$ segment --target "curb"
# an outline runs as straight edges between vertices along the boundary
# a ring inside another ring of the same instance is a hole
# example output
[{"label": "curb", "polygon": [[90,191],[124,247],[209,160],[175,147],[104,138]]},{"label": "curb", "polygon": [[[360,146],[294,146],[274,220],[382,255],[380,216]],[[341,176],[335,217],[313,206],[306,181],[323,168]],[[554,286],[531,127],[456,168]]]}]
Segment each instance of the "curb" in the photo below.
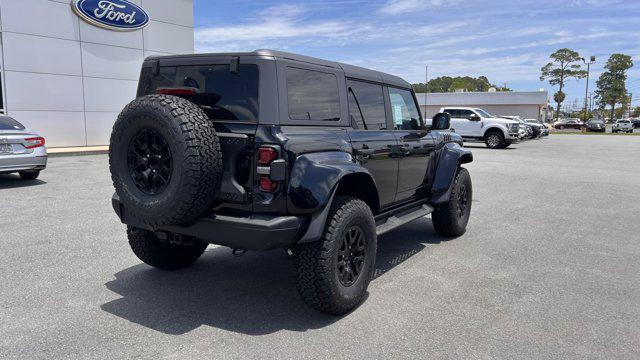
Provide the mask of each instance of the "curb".
[{"label": "curb", "polygon": [[84,148],[80,147],[72,148],[56,148],[48,149],[48,157],[67,157],[78,156],[101,155],[108,154],[108,147],[104,147]]},{"label": "curb", "polygon": [[108,150],[103,150],[105,151],[100,150],[102,151],[86,151],[68,152],[64,152],[48,153],[48,158],[65,157],[88,156],[93,155],[101,155],[108,154]]}]

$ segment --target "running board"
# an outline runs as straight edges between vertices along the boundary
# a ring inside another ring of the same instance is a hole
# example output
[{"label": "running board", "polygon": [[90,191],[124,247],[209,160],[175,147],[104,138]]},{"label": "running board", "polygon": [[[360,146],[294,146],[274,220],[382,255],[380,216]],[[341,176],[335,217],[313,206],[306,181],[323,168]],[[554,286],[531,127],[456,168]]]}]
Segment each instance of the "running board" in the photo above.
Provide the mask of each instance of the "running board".
[{"label": "running board", "polygon": [[435,209],[427,204],[423,204],[416,208],[411,209],[406,212],[394,215],[387,218],[385,222],[381,224],[376,227],[376,232],[378,236],[388,232],[392,230],[405,224],[418,219],[432,213]]}]

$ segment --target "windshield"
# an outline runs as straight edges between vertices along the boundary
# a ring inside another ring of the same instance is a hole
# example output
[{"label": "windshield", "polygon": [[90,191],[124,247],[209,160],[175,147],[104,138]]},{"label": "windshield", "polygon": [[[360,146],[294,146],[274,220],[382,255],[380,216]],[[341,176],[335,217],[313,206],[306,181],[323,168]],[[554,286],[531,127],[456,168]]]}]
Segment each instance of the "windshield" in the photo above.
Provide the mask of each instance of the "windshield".
[{"label": "windshield", "polygon": [[0,130],[25,130],[25,127],[21,124],[12,118],[3,116],[1,117],[0,118]]},{"label": "windshield", "polygon": [[618,123],[629,123],[629,120],[619,120]]},{"label": "windshield", "polygon": [[494,118],[494,116],[487,112],[482,109],[478,108],[474,108],[474,110],[480,114],[483,118]]}]

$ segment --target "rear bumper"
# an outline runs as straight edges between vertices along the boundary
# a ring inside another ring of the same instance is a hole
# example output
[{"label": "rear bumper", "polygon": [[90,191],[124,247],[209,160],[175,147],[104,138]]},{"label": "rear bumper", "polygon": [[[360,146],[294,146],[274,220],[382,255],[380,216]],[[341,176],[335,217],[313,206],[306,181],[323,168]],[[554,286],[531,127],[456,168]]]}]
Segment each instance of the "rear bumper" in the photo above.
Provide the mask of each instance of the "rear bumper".
[{"label": "rear bumper", "polygon": [[258,251],[262,251],[289,246],[297,242],[304,234],[308,226],[308,218],[298,216],[282,216],[254,215],[245,217],[211,214],[202,217],[188,224],[153,227],[141,222],[130,216],[116,194],[113,195],[112,204],[115,211],[122,223],[133,226],[153,231],[163,231],[196,237],[205,242],[235,248]]},{"label": "rear bumper", "polygon": [[41,154],[37,153],[13,155],[4,155],[0,156],[0,173],[6,173],[22,171],[37,170],[42,170],[46,168],[47,162],[47,156],[45,151]]}]

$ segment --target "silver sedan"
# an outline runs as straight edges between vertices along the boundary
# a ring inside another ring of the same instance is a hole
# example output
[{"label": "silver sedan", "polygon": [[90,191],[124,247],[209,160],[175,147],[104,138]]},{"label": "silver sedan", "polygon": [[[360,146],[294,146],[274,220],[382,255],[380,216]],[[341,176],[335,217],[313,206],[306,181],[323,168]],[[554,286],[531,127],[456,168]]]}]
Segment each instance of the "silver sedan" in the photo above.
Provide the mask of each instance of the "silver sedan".
[{"label": "silver sedan", "polygon": [[47,163],[47,155],[44,138],[34,133],[12,118],[7,116],[0,116],[0,174],[13,173],[17,172],[25,180],[35,180],[39,175],[41,170],[45,170]]}]

